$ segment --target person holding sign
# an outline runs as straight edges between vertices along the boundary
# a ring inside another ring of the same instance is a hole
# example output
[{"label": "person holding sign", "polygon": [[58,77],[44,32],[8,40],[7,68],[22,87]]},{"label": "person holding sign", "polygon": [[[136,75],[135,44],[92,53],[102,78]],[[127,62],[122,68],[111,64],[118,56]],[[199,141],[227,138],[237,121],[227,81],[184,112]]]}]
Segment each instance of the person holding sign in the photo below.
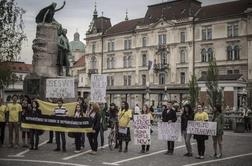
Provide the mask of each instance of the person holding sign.
[{"label": "person holding sign", "polygon": [[[57,148],[53,150],[55,151],[59,151],[61,150],[60,145],[60,136],[61,138],[62,144],[62,148],[63,152],[66,152],[66,145],[65,132],[61,132],[57,131],[55,132],[56,134],[56,140]],[[68,112],[64,106],[63,108],[63,101],[62,99],[58,99],[58,107],[55,108],[54,113],[55,116],[59,116],[63,117],[67,116],[67,112]]]},{"label": "person holding sign", "polygon": [[[217,132],[216,136],[211,137],[213,138],[214,157],[219,158],[223,157],[222,156],[222,139],[223,141],[222,137],[224,132],[223,133],[224,127],[224,116],[222,112],[222,109],[220,104],[217,104],[215,107],[212,121],[215,122],[217,122]],[[217,156],[217,142],[219,146],[219,153]]]},{"label": "person holding sign", "polygon": [[192,149],[190,140],[192,135],[192,134],[187,133],[187,125],[189,120],[193,120],[194,118],[194,114],[190,104],[187,104],[183,106],[183,112],[181,116],[181,130],[184,136],[185,143],[187,151],[187,153],[183,155],[186,156],[191,157],[192,155]]},{"label": "person holding sign", "polygon": [[[176,122],[177,120],[176,111],[172,108],[172,104],[170,100],[169,102],[168,100],[166,108],[163,110],[162,115],[162,121],[164,122],[173,123],[171,122]],[[167,151],[165,154],[170,155],[172,155],[174,151],[174,141],[167,141],[168,150]]]},{"label": "person holding sign", "polygon": [[8,123],[9,129],[9,147],[13,147],[13,129],[15,133],[15,147],[16,149],[19,145],[19,124],[22,110],[22,106],[18,103],[17,102],[17,95],[13,95],[12,99],[13,101],[13,103],[8,104],[8,110],[9,119]]},{"label": "person holding sign", "polygon": [[119,120],[118,141],[119,139],[119,152],[122,152],[122,142],[125,141],[125,147],[124,151],[125,153],[128,152],[128,144],[131,140],[130,129],[130,121],[132,117],[132,112],[129,108],[129,106],[127,102],[125,101],[123,101],[121,107],[121,109],[118,114]]},{"label": "person holding sign", "polygon": [[[74,151],[75,153],[79,153],[81,149],[81,139],[82,133],[74,133],[75,138],[75,142],[76,150]],[[84,113],[82,112],[80,104],[78,103],[76,106],[74,116],[76,118],[84,117]]]},{"label": "person holding sign", "polygon": [[[31,147],[30,145],[30,150],[38,150],[39,139],[39,135],[41,132],[41,130],[34,129],[30,129],[30,143]],[[41,115],[41,110],[39,108],[39,104],[38,102],[34,100],[33,102],[32,100],[32,103],[31,116],[38,117]],[[34,141],[34,137],[35,139],[35,144]]]},{"label": "person holding sign", "polygon": [[90,109],[90,113],[89,111],[88,116],[91,120],[93,125],[92,128],[94,131],[95,132],[87,133],[87,135],[91,148],[92,152],[91,150],[90,154],[96,154],[98,149],[98,140],[97,140],[100,129],[100,124],[101,118],[99,105],[97,103],[93,103],[92,105],[91,103]]},{"label": "person holding sign", "polygon": [[[196,159],[204,159],[205,147],[205,140],[209,139],[207,135],[194,135],[194,140],[195,138],[197,142],[198,152],[198,156],[196,156]],[[208,114],[205,112],[204,112],[201,104],[198,104],[197,108],[197,112],[194,117],[194,120],[197,121],[208,121]]]},{"label": "person holding sign", "polygon": [[[144,114],[150,117],[150,123],[149,125],[150,127],[153,122],[153,117],[151,112],[150,111],[150,110],[146,104],[143,106],[142,114],[144,115]],[[150,148],[150,144],[146,145],[141,145],[142,149],[141,148],[141,153],[143,153],[148,152]],[[149,129],[151,130],[151,128]],[[151,133],[151,131],[149,132]]]}]

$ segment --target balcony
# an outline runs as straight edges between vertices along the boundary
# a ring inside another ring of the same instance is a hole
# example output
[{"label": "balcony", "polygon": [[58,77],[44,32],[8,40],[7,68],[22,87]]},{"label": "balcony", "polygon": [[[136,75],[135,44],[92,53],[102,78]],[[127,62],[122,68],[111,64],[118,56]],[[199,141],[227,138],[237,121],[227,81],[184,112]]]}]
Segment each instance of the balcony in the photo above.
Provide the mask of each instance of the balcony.
[{"label": "balcony", "polygon": [[167,69],[168,71],[169,65],[170,64],[164,63],[154,63],[154,65],[153,69],[155,73],[161,72],[165,72]]},{"label": "balcony", "polygon": [[93,74],[98,74],[98,69],[88,69],[88,75],[91,76]]}]

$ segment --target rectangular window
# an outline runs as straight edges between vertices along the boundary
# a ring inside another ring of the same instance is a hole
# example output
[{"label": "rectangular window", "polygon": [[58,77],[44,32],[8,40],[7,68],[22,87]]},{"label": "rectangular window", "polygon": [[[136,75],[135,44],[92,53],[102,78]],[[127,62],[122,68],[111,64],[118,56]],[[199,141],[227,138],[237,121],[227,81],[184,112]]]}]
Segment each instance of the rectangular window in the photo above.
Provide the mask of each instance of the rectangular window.
[{"label": "rectangular window", "polygon": [[145,86],[146,84],[146,75],[142,75],[142,85]]},{"label": "rectangular window", "polygon": [[112,43],[108,42],[108,52],[112,51],[111,50],[111,44]]},{"label": "rectangular window", "polygon": [[127,76],[125,74],[124,79],[124,86],[127,86]]},{"label": "rectangular window", "polygon": [[147,37],[143,37],[142,40],[142,47],[146,47],[147,43]]},{"label": "rectangular window", "polygon": [[114,42],[112,40],[111,45],[111,51],[114,51]]},{"label": "rectangular window", "polygon": [[158,37],[159,40],[158,43],[160,45],[166,44],[166,35],[164,34],[160,34]]},{"label": "rectangular window", "polygon": [[181,32],[180,33],[180,42],[183,43],[185,42],[185,37],[186,39],[185,32],[183,31]]},{"label": "rectangular window", "polygon": [[124,49],[126,50],[131,49],[131,39],[128,39],[124,40]]},{"label": "rectangular window", "polygon": [[94,42],[92,45],[92,53],[95,53],[96,49],[96,44]]},{"label": "rectangular window", "polygon": [[229,23],[227,26],[227,36],[230,37],[234,37],[238,36],[239,26],[238,28],[238,23]]},{"label": "rectangular window", "polygon": [[206,40],[206,29],[204,29],[206,28],[202,29],[202,40]]},{"label": "rectangular window", "polygon": [[212,29],[213,28],[209,27],[207,29],[207,40],[211,40],[212,38]]},{"label": "rectangular window", "polygon": [[227,70],[227,73],[228,75],[233,74],[233,70]]},{"label": "rectangular window", "polygon": [[212,38],[212,27],[206,26],[207,27],[202,27],[202,40],[211,40]]},{"label": "rectangular window", "polygon": [[182,72],[180,74],[180,82],[181,84],[185,84],[185,74],[186,73]]},{"label": "rectangular window", "polygon": [[112,76],[110,77],[111,81],[110,79],[111,83],[111,84],[109,85],[114,86],[114,77]]},{"label": "rectangular window", "polygon": [[128,86],[131,86],[131,76],[129,74],[128,79]]},{"label": "rectangular window", "polygon": [[142,66],[145,66],[143,67],[147,66],[147,58],[146,54],[143,54],[142,57]]},{"label": "rectangular window", "polygon": [[180,63],[185,63],[186,62],[185,57],[185,51],[186,50],[182,49],[180,51]]}]

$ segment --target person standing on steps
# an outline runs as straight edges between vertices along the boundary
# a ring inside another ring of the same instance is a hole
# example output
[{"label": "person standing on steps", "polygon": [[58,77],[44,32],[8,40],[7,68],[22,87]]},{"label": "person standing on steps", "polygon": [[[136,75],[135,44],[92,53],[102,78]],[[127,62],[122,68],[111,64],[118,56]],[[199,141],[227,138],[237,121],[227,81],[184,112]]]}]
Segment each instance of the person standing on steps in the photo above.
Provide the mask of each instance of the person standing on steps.
[{"label": "person standing on steps", "polygon": [[[65,132],[61,132],[57,131],[55,132],[56,134],[56,140],[57,148],[53,150],[55,151],[59,151],[61,150],[60,146],[61,142],[60,144],[60,139],[61,137],[62,145],[62,151],[65,152],[66,152],[66,145]],[[58,99],[58,107],[55,108],[54,113],[55,116],[65,117],[67,116],[67,112],[68,112],[64,106],[63,108],[63,101],[62,99]]]},{"label": "person standing on steps", "polygon": [[121,109],[118,114],[119,120],[118,141],[119,139],[119,152],[122,152],[122,142],[125,141],[125,147],[124,151],[125,153],[128,152],[128,144],[131,140],[130,129],[130,121],[132,118],[132,110],[129,109],[129,106],[127,102],[125,101],[123,101],[121,107]]}]

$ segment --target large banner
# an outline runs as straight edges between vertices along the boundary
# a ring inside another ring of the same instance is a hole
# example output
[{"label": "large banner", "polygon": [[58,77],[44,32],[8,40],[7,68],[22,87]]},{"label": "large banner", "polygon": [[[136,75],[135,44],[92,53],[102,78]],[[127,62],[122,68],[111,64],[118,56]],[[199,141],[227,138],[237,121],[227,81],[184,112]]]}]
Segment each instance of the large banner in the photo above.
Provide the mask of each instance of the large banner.
[{"label": "large banner", "polygon": [[173,123],[163,122],[159,122],[158,125],[158,138],[159,140],[176,141],[180,141],[182,140],[181,133],[181,123]]},{"label": "large banner", "polygon": [[61,79],[46,79],[46,98],[75,98],[75,96],[74,79],[70,78],[72,79],[66,78],[68,79],[59,78]]},{"label": "large banner", "polygon": [[91,100],[92,102],[105,103],[106,101],[106,95],[107,79],[107,75],[105,74],[92,74],[91,77]]},{"label": "large banner", "polygon": [[68,117],[56,116],[42,115],[38,117],[29,116],[25,116],[27,117],[23,118],[21,124],[22,128],[34,129],[43,130],[53,131],[66,132],[93,132],[92,127],[92,125],[90,119],[86,117],[78,118]]},{"label": "large banner", "polygon": [[[39,109],[40,109],[42,114],[45,115],[53,115],[54,111],[54,110],[58,105],[57,103],[53,103],[47,102],[41,100],[37,100],[39,104]],[[68,113],[67,115],[70,116],[74,116],[74,113],[77,102],[72,102],[70,103],[63,103],[63,107],[65,107],[67,109]]]},{"label": "large banner", "polygon": [[150,132],[151,127],[150,120],[150,116],[148,115],[134,115],[134,119],[133,123],[134,129],[134,143],[137,145],[149,145],[151,143]]},{"label": "large banner", "polygon": [[187,133],[191,134],[204,135],[210,135],[214,136],[216,135],[217,123],[215,122],[211,122],[195,121],[188,121],[187,129]]}]

